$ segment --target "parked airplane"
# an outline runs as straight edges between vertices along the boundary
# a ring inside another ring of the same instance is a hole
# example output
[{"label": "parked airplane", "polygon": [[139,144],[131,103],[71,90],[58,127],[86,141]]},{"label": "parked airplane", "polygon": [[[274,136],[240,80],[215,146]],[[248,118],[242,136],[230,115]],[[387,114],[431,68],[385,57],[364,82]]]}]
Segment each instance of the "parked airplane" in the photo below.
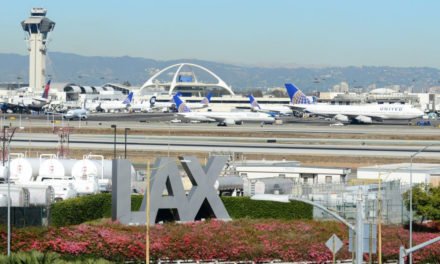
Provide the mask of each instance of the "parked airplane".
[{"label": "parked airplane", "polygon": [[82,108],[80,109],[74,109],[68,110],[66,114],[64,115],[63,116],[64,119],[71,120],[76,119],[80,120],[84,120],[88,118],[88,115],[89,113],[86,108],[86,101],[84,101],[84,104]]},{"label": "parked airplane", "polygon": [[47,84],[45,86],[43,93],[41,97],[37,97],[33,98],[33,100],[32,104],[35,106],[40,106],[40,108],[44,105],[48,104],[50,101],[50,99],[48,97],[50,88],[51,80],[48,80]]},{"label": "parked airplane", "polygon": [[43,106],[47,105],[52,100],[48,97],[50,89],[51,79],[46,84],[41,97],[25,97],[19,96],[21,97],[12,98],[11,102],[6,102],[2,103],[0,107],[3,112],[11,111],[14,112],[19,112],[42,111]]},{"label": "parked airplane", "polygon": [[268,113],[273,116],[281,116],[279,115],[285,116],[292,115],[293,113],[291,108],[287,106],[272,106],[260,105],[255,98],[254,98],[252,94],[247,97],[249,97],[251,108],[250,106],[251,111]]},{"label": "parked airplane", "polygon": [[408,104],[370,104],[336,105],[317,103],[319,104],[314,104],[297,88],[292,84],[285,84],[285,86],[289,95],[291,103],[290,108],[294,110],[313,114],[324,117],[329,117],[342,122],[363,123],[372,123],[373,121],[394,120],[409,120],[423,116],[423,111]]},{"label": "parked airplane", "polygon": [[128,109],[132,112],[152,112],[155,104],[156,98],[156,96],[152,96],[149,101],[144,100],[139,103],[135,103],[130,105]]},{"label": "parked airplane", "polygon": [[296,104],[315,104],[317,100],[316,101],[316,97],[312,96],[307,96],[300,90],[295,86],[293,84],[287,83],[285,85],[288,95],[290,99],[291,104],[295,105]]},{"label": "parked airplane", "polygon": [[265,113],[245,112],[195,112],[191,112],[190,107],[186,103],[182,101],[178,95],[174,95],[173,98],[174,101],[178,110],[178,115],[184,118],[188,119],[192,121],[211,122],[218,122],[218,126],[224,126],[237,124],[241,124],[245,121],[251,121],[265,123],[272,123],[276,120],[271,116]]},{"label": "parked airplane", "polygon": [[96,111],[101,112],[105,112],[118,111],[127,110],[131,103],[133,99],[133,92],[130,92],[127,97],[127,98],[122,101],[109,101],[107,102],[101,101],[96,108]]},{"label": "parked airplane", "polygon": [[[213,93],[209,92],[208,93],[200,102],[191,103],[193,102],[185,102],[187,106],[194,110],[197,109],[201,109],[209,107],[210,102],[211,100],[212,94]],[[177,108],[175,104],[174,99],[173,98],[171,102],[158,102],[156,101],[153,106],[154,111],[155,110],[162,110],[163,112],[170,111],[177,111]],[[178,96],[181,96],[181,93],[177,93]]]}]

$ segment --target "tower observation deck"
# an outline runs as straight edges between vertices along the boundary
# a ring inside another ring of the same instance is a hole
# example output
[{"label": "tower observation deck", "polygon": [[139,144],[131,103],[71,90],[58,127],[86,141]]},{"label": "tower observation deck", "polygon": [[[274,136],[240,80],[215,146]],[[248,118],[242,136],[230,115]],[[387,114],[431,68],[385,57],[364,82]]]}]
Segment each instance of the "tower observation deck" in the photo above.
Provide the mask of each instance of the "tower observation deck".
[{"label": "tower observation deck", "polygon": [[21,23],[23,30],[27,33],[26,37],[29,53],[29,90],[30,92],[42,90],[45,83],[46,69],[46,60],[47,44],[48,34],[55,28],[55,23],[46,17],[47,10],[43,8],[32,8],[30,17],[23,21]]}]

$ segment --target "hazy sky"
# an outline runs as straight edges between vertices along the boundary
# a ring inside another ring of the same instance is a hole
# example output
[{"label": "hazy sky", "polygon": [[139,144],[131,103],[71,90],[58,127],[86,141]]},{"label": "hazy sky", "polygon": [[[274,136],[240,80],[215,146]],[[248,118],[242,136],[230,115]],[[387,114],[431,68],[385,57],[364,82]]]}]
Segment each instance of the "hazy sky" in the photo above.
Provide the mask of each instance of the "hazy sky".
[{"label": "hazy sky", "polygon": [[20,22],[29,16],[31,7],[43,7],[48,9],[48,17],[57,23],[51,37],[49,51],[69,52],[89,56],[133,56],[163,60],[189,58],[253,65],[325,65],[346,66],[350,65],[397,66],[427,66],[440,68],[440,1],[373,0],[367,1],[331,0],[173,0],[77,0],[71,1],[49,0],[3,0],[0,9],[0,53],[27,53]]}]

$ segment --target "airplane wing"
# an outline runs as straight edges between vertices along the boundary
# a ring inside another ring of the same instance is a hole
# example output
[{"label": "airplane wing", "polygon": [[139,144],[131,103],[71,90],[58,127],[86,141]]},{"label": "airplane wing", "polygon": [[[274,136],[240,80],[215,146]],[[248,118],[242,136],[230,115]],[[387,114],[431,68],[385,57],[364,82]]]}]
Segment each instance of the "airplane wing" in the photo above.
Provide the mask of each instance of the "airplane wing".
[{"label": "airplane wing", "polygon": [[318,115],[321,116],[330,117],[340,121],[354,121],[364,123],[370,123],[373,121],[382,122],[384,118],[383,116],[377,115],[371,115],[367,114],[363,115],[345,114],[327,114],[325,115]]},{"label": "airplane wing", "polygon": [[200,103],[194,105],[190,105],[191,109],[203,109],[208,107],[208,105],[198,104]]},{"label": "airplane wing", "polygon": [[213,118],[207,116],[201,115],[202,116],[195,115],[197,116],[192,115],[188,115],[188,113],[177,113],[178,116],[192,120],[194,120],[204,122],[216,122],[217,120]]},{"label": "airplane wing", "polygon": [[217,122],[227,124],[234,124],[238,122],[243,121],[239,118],[235,118],[230,116],[212,115],[206,114],[205,116],[210,119]]},{"label": "airplane wing", "polygon": [[306,106],[296,105],[283,105],[287,107],[288,107],[293,110],[296,111],[304,111],[306,108]]},{"label": "airplane wing", "polygon": [[253,109],[249,106],[236,106],[235,109],[246,110],[250,110]]},{"label": "airplane wing", "polygon": [[36,97],[34,98],[32,98],[32,100],[44,103],[48,103],[51,101],[49,100],[44,98],[40,98]]}]

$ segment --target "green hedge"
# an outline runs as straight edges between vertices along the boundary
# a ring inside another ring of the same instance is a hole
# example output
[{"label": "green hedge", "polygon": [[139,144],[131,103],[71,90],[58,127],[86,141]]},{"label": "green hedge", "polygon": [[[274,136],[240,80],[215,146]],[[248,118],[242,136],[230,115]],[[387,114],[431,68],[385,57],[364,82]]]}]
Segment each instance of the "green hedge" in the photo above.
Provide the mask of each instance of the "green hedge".
[{"label": "green hedge", "polygon": [[[111,217],[111,194],[107,193],[103,193],[101,194],[91,195],[70,199],[52,204],[50,212],[50,224],[56,226],[62,226],[80,224],[87,221],[103,218]],[[133,195],[131,201],[131,206],[133,211],[139,210],[140,206],[142,202],[143,196],[139,195]]]},{"label": "green hedge", "polygon": [[[313,215],[312,206],[304,203],[298,202],[283,203],[268,201],[260,201],[252,200],[248,197],[221,197],[222,200],[231,218],[235,219],[244,218],[259,219],[263,218],[280,219],[312,219]],[[51,225],[58,226],[73,225],[97,219],[111,217],[111,194],[99,194],[95,195],[85,196],[59,202],[52,205],[50,212],[50,219]],[[131,207],[132,211],[139,210],[143,197],[140,195],[133,195]]]},{"label": "green hedge", "polygon": [[221,197],[224,204],[231,218],[236,219],[243,218],[260,219],[264,218],[267,219],[313,219],[313,207],[310,205],[305,203],[292,201],[288,203],[275,202],[271,201],[262,201],[252,200],[248,197]]}]

